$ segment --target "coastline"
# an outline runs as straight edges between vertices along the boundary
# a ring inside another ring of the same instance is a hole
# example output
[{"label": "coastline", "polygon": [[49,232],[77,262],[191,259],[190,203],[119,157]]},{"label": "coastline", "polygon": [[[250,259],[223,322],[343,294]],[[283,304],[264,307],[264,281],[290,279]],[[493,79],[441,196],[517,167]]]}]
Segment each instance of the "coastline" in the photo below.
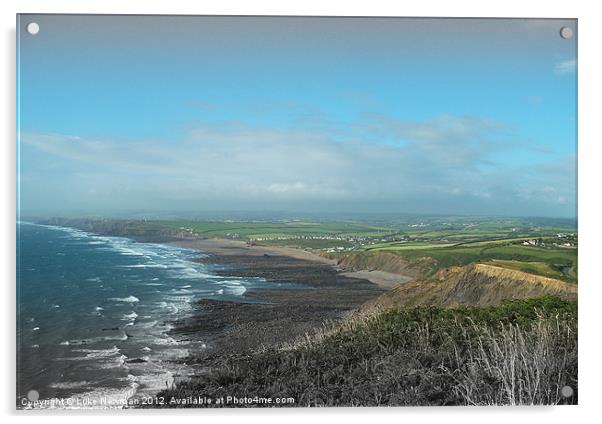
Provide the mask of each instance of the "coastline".
[{"label": "coastline", "polygon": [[[199,292],[200,296],[186,298],[186,315],[180,307],[168,319],[161,319],[162,335],[174,342],[185,354],[167,357],[160,361],[162,373],[160,378],[148,378],[152,373],[129,371],[124,402],[122,387],[102,397],[112,399],[110,407],[121,408],[144,407],[140,400],[154,396],[186,399],[202,394],[213,394],[258,392],[279,395],[281,387],[300,388],[301,399],[312,399],[316,392],[304,392],[307,381],[318,381],[318,388],[329,384],[330,378],[320,377],[325,370],[336,369],[342,357],[355,370],[336,373],[348,395],[365,382],[378,387],[380,378],[368,373],[372,367],[380,367],[393,349],[406,355],[406,343],[389,345],[390,336],[382,346],[378,335],[389,331],[386,319],[382,328],[374,333],[351,333],[348,345],[339,341],[338,336],[322,345],[324,330],[360,311],[382,293],[388,299],[400,291],[425,283],[421,280],[405,286],[401,283],[410,281],[411,277],[369,269],[364,265],[351,268],[359,271],[347,272],[345,260],[340,262],[305,251],[286,247],[257,246],[234,240],[157,237],[151,241],[142,237],[119,235],[114,241],[95,234],[87,234],[95,245],[111,241],[115,249],[127,257],[136,252],[146,260],[128,265],[138,272],[147,266],[151,269],[184,269],[187,278],[200,278],[192,274],[196,268],[207,278],[214,297]],[[120,363],[126,367],[145,367],[146,363],[156,363],[140,355],[132,356],[119,346],[108,350],[120,354]],[[315,334],[319,337],[310,339],[321,347],[317,351],[332,355],[322,363],[321,356],[310,361],[305,355],[304,339]],[[143,304],[137,293],[132,291],[107,299],[112,301]],[[180,251],[186,256],[161,255],[162,263],[154,255],[140,255],[146,249]],[[403,372],[413,377],[419,369],[422,376],[438,371],[428,365],[416,369],[408,360],[409,368]],[[362,344],[370,347],[364,357],[348,359],[344,350],[360,348]],[[421,400],[411,404],[436,401],[429,390],[419,393]],[[357,403],[357,398],[335,397],[335,404]],[[98,390],[71,397],[78,400],[97,397]],[[548,305],[549,299],[536,299],[551,308],[569,308],[565,303]],[[423,340],[419,337],[412,348],[421,353]],[[170,273],[146,280],[170,280]],[[318,362],[318,374],[304,373]],[[81,350],[91,354],[105,354],[106,350]],[[519,308],[532,308],[531,299],[527,299]],[[169,295],[158,300],[168,300],[170,293],[152,289],[154,293]],[[236,289],[231,296],[222,296],[232,285]],[[132,324],[139,315],[132,313],[126,315]],[[290,368],[290,357],[299,364],[298,368]],[[239,384],[248,375],[254,376],[249,383]],[[152,319],[155,313],[141,314],[143,319]],[[178,282],[175,286],[180,289],[193,288]],[[398,340],[406,340],[403,326]],[[404,382],[390,394],[407,387]],[[362,398],[366,405],[371,405],[372,398]],[[84,281],[102,282],[98,276]],[[67,381],[64,390],[76,388]],[[384,383],[380,390],[393,390]],[[394,313],[412,313],[408,308]],[[395,397],[392,404],[397,406],[400,398]],[[125,280],[118,277],[117,288]],[[371,346],[380,346],[380,350],[373,351]],[[128,335],[138,341],[138,334]],[[135,245],[145,242],[154,246]],[[145,285],[155,286],[164,284],[150,283]],[[397,372],[398,363],[391,364]],[[375,340],[367,342],[375,334]],[[129,241],[116,239],[126,237]]]},{"label": "coastline", "polygon": [[[104,408],[121,408],[126,406],[125,399],[149,395],[170,386],[177,379],[194,373],[192,369],[184,366],[178,359],[185,356],[192,342],[176,340],[169,335],[170,323],[187,312],[180,307],[186,304],[186,295],[148,288],[144,292],[143,286],[157,286],[155,274],[144,276],[127,274],[139,274],[147,266],[133,258],[151,257],[165,263],[149,269],[164,269],[175,260],[186,261],[185,255],[165,255],[161,252],[175,252],[176,248],[160,243],[142,246],[134,238],[97,234],[72,227],[20,222],[18,224],[38,227],[49,230],[49,234],[57,234],[56,239],[43,238],[39,244],[57,246],[56,261],[69,256],[77,245],[77,254],[89,259],[91,253],[97,249],[104,251],[99,257],[106,258],[104,270],[121,270],[119,275],[113,282],[99,267],[100,262],[88,260],[83,274],[77,274],[70,283],[55,274],[47,275],[48,267],[42,271],[52,281],[69,285],[69,292],[83,290],[91,301],[87,303],[65,297],[48,297],[50,293],[36,288],[34,296],[53,300],[41,303],[35,311],[25,311],[17,324],[18,352],[26,358],[35,358],[28,363],[53,371],[46,380],[39,380],[31,369],[17,366],[17,409],[46,408],[55,409]],[[21,402],[28,387],[39,391],[43,401],[34,405]],[[43,316],[43,321],[36,313],[45,309],[56,311]],[[73,268],[61,269],[60,274],[73,274]],[[175,277],[171,281],[173,287],[178,287],[181,282]],[[73,304],[86,306],[82,309],[71,309]],[[51,250],[48,254],[55,262],[55,251]],[[163,298],[148,298],[156,292]],[[33,239],[29,238],[27,244],[33,246]],[[22,276],[18,288],[23,290]],[[71,322],[86,323],[82,327]],[[26,388],[25,392],[20,390],[21,385]],[[135,282],[147,280],[139,285]],[[53,321],[55,315],[59,321]]]},{"label": "coastline", "polygon": [[[266,288],[249,288],[240,296],[240,300],[215,300],[207,299],[192,301],[187,315],[178,315],[163,323],[170,328],[164,333],[183,345],[202,343],[203,349],[190,349],[186,357],[168,359],[176,368],[170,368],[168,380],[160,379],[145,382],[145,388],[129,387],[129,398],[152,392],[151,386],[158,388],[193,379],[217,366],[225,359],[247,354],[266,346],[278,346],[292,343],[308,334],[313,334],[325,325],[349,317],[365,303],[383,293],[396,283],[405,281],[404,277],[378,271],[364,271],[346,272],[337,266],[337,261],[296,248],[248,245],[244,242],[224,239],[185,239],[173,237],[145,237],[61,226],[61,228],[89,233],[101,238],[108,237],[126,238],[135,243],[146,243],[185,248],[200,252],[191,262],[203,263],[212,267],[211,273],[221,277],[246,278],[260,277],[272,283]],[[144,366],[146,361],[136,356],[125,360],[131,366]],[[128,405],[113,405],[118,408]]]},{"label": "coastline", "polygon": [[224,256],[247,255],[253,257],[265,255],[278,256],[285,256],[301,260],[329,265],[346,277],[367,280],[380,287],[386,289],[392,288],[399,284],[410,281],[413,277],[383,271],[375,270],[346,271],[337,267],[337,260],[318,255],[298,248],[278,246],[249,245],[245,242],[241,241],[217,238],[209,238],[205,239],[173,240],[164,243],[176,246],[200,251],[215,256]]},{"label": "coastline", "polygon": [[323,326],[350,316],[363,304],[381,294],[398,283],[407,281],[407,277],[376,271],[345,272],[337,267],[337,261],[298,249],[282,247],[251,246],[239,241],[219,239],[173,240],[167,244],[197,250],[209,256],[198,258],[198,262],[216,265],[224,268],[211,271],[217,275],[237,277],[258,277],[282,283],[279,289],[251,289],[243,294],[243,302],[204,300],[195,301],[193,317],[175,322],[172,332],[181,337],[202,337],[208,341],[206,350],[194,353],[187,360],[188,364],[199,365],[207,371],[228,357],[247,354],[264,346],[275,346],[292,343],[302,337],[320,330]]},{"label": "coastline", "polygon": [[279,256],[288,256],[297,259],[323,263],[331,265],[336,265],[336,260],[327,258],[307,251],[291,247],[277,246],[250,245],[243,241],[218,238],[206,238],[202,239],[186,239],[171,241],[165,244],[171,244],[180,247],[203,251],[201,252],[217,255],[238,255],[243,254],[251,256],[259,256],[265,254]]}]

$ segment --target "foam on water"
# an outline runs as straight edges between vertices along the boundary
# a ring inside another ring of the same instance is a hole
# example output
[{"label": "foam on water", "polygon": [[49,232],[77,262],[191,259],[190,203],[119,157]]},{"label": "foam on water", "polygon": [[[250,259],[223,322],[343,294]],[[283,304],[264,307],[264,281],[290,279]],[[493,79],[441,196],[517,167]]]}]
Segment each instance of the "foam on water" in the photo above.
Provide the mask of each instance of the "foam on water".
[{"label": "foam on water", "polygon": [[128,314],[123,315],[123,318],[121,319],[129,320],[136,319],[138,316],[139,315],[135,312],[133,311]]},{"label": "foam on water", "polygon": [[133,296],[127,296],[129,297],[121,298],[112,298],[108,299],[117,302],[135,303],[140,301],[137,297]]},{"label": "foam on water", "polygon": [[50,387],[60,389],[70,389],[86,387],[90,385],[91,383],[87,381],[77,381],[75,382],[68,382],[52,383],[51,382]]},{"label": "foam on water", "polygon": [[111,348],[107,349],[74,349],[73,352],[81,353],[85,353],[85,359],[98,358],[104,358],[120,354],[120,350],[116,345]]},{"label": "foam on water", "polygon": [[[175,375],[184,375],[190,370],[172,360],[187,357],[192,350],[205,348],[204,340],[181,340],[169,333],[172,327],[168,322],[184,318],[192,312],[192,302],[200,298],[240,300],[248,287],[267,286],[265,280],[256,278],[226,277],[211,274],[207,265],[192,260],[200,256],[199,252],[168,245],[135,242],[126,238],[101,236],[74,229],[52,226],[27,225],[32,232],[28,232],[22,227],[21,250],[30,250],[33,260],[28,260],[27,254],[21,256],[20,281],[22,289],[38,281],[42,284],[23,291],[27,298],[22,304],[23,321],[28,321],[27,332],[21,332],[22,346],[40,353],[34,358],[48,358],[45,364],[36,364],[22,354],[20,364],[33,367],[31,371],[21,370],[24,395],[28,388],[40,389],[42,393],[58,393],[80,400],[86,397],[103,396],[115,400],[143,393],[147,394],[174,385]],[[45,255],[52,259],[47,262],[39,260]],[[54,311],[51,315],[42,315],[43,310]],[[46,325],[37,327],[31,324],[38,321]],[[55,370],[53,375],[39,369]],[[56,255],[57,249],[66,255]],[[40,376],[49,381],[38,380]]]}]

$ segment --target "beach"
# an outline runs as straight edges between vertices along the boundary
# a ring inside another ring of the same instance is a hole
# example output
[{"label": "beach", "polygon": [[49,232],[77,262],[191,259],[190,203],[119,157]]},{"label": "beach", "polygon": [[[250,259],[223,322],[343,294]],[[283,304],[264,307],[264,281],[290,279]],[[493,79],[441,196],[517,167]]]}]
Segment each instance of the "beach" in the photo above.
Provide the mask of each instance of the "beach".
[{"label": "beach", "polygon": [[407,277],[375,271],[343,272],[334,260],[295,248],[256,246],[233,240],[213,239],[176,241],[169,243],[185,248],[198,250],[208,255],[198,259],[199,262],[222,265],[224,269],[212,271],[221,276],[258,277],[283,283],[280,289],[249,289],[244,295],[246,303],[214,300],[199,300],[193,304],[194,312],[192,318],[178,321],[172,331],[179,336],[195,338],[202,337],[208,341],[207,349],[192,354],[191,362],[211,364],[212,360],[219,361],[225,355],[239,355],[267,346],[289,343],[307,334],[311,334],[327,323],[338,321],[352,315],[362,304],[384,292],[396,282],[406,281]]},{"label": "beach", "polygon": [[[234,240],[187,238],[157,236],[151,239],[133,234],[108,231],[84,231],[68,227],[27,224],[21,230],[23,250],[22,295],[25,299],[19,329],[21,364],[19,368],[20,394],[34,388],[45,398],[90,399],[111,399],[112,407],[121,407],[120,399],[144,397],[200,375],[232,357],[249,354],[262,348],[291,343],[329,324],[350,316],[364,304],[382,293],[398,281],[405,281],[402,276],[374,271],[347,272],[339,267],[336,260],[294,248],[257,246]],[[73,261],[73,257],[82,258],[87,265],[83,268]],[[55,285],[43,284],[49,279],[56,281]]]}]

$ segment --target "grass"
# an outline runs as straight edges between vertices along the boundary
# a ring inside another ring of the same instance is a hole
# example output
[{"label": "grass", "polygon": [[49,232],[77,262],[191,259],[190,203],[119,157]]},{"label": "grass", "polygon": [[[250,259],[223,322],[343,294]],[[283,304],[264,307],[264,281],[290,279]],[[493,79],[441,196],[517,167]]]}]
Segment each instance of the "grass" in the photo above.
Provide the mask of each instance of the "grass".
[{"label": "grass", "polygon": [[182,227],[191,229],[198,234],[214,237],[231,237],[235,233],[240,239],[247,240],[265,238],[307,236],[344,235],[352,237],[373,236],[392,234],[394,232],[389,228],[367,224],[348,222],[337,222],[329,223],[294,221],[276,222],[235,222],[201,221],[158,221],[158,224],[167,228],[178,229]]},{"label": "grass", "polygon": [[[511,405],[577,403],[577,303],[550,297],[537,299],[507,302],[497,307],[444,309],[423,307],[410,309],[390,310],[373,316],[349,320],[340,325],[329,325],[316,334],[294,344],[270,348],[248,355],[226,358],[210,373],[160,393],[168,402],[171,397],[203,396],[214,397],[236,396],[293,397],[297,406],[455,405]],[[569,400],[562,397],[560,389],[566,385],[572,386],[575,394]]]},{"label": "grass", "polygon": [[[171,237],[194,236],[226,238],[253,241],[260,244],[286,246],[316,250],[327,250],[331,248],[343,247],[347,251],[335,253],[340,256],[349,252],[391,252],[411,261],[422,262],[418,268],[428,276],[443,268],[495,260],[509,268],[572,282],[576,282],[578,278],[577,249],[550,246],[561,241],[555,234],[562,233],[575,234],[577,229],[565,220],[501,218],[497,219],[472,217],[423,217],[408,221],[381,222],[292,220],[270,221],[148,220],[68,220],[62,224],[106,234],[138,237],[150,240],[160,240]],[[533,238],[542,239],[551,247],[523,246],[521,242]],[[414,227],[417,221],[423,223],[429,227]],[[400,238],[411,238],[412,242],[399,242]],[[576,241],[576,236],[571,236],[571,241]]]},{"label": "grass", "polygon": [[514,238],[512,239],[450,244],[446,243],[439,244],[431,243],[385,244],[370,247],[364,250],[370,252],[384,251],[394,253],[410,261],[426,257],[434,258],[436,262],[431,267],[429,272],[434,273],[440,269],[452,266],[463,266],[471,263],[495,261],[498,265],[552,278],[557,278],[574,283],[577,279],[577,249],[570,249],[559,247],[545,247],[525,246],[517,243],[524,239]]},{"label": "grass", "polygon": [[[299,219],[274,221],[232,221],[190,220],[168,220],[146,221],[143,225],[159,227],[175,230],[186,227],[197,234],[209,237],[235,238],[243,240],[255,240],[260,239],[267,244],[284,244],[279,238],[312,237],[325,236],[355,238],[356,248],[363,244],[369,248],[410,250],[412,246],[418,247],[432,245],[433,249],[449,245],[469,243],[482,243],[490,247],[493,243],[504,244],[535,238],[546,238],[561,232],[576,232],[567,222],[565,227],[558,227],[555,220],[545,220],[541,222],[537,220],[511,218],[499,219],[472,217],[443,217],[420,218],[416,217],[411,221],[397,220],[377,222],[348,220],[332,221],[316,221]],[[408,237],[419,243],[382,243],[382,237]],[[315,245],[329,247],[336,245],[337,239],[330,242],[325,241]],[[412,223],[426,221],[427,227],[414,227]],[[480,246],[475,244],[468,247]]]},{"label": "grass", "polygon": [[369,251],[373,250],[390,251],[394,251],[394,252],[406,250],[422,250],[441,249],[449,247],[456,246],[456,243],[416,243],[414,242],[410,243],[396,242],[391,243],[380,243],[368,246],[363,250]]},{"label": "grass", "polygon": [[324,249],[340,247],[348,248],[354,245],[344,240],[332,240],[310,239],[286,239],[284,240],[272,240],[255,242],[259,245],[276,246],[281,246],[294,247],[304,249]]},{"label": "grass", "polygon": [[491,261],[494,265],[538,275],[544,276],[550,278],[561,279],[565,279],[565,274],[549,264],[544,262],[525,262],[510,260],[503,260],[495,259]]}]

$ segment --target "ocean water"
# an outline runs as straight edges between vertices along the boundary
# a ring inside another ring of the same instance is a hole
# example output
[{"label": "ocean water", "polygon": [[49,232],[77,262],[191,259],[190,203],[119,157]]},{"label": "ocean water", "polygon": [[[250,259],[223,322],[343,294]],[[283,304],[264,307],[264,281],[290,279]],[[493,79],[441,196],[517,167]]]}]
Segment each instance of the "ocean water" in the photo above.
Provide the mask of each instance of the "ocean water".
[{"label": "ocean water", "polygon": [[192,370],[173,360],[186,357],[190,351],[206,348],[205,340],[179,339],[169,334],[172,320],[184,318],[191,313],[191,301],[204,298],[244,301],[243,294],[248,288],[279,286],[258,278],[223,277],[212,274],[210,265],[196,263],[191,260],[203,255],[199,252],[161,244],[140,243],[124,238],[99,236],[74,229],[23,223],[18,223],[17,268],[17,387],[18,406],[30,390],[37,390],[41,399],[60,398],[72,399],[70,405],[82,405],[82,400],[93,400],[95,405],[119,405],[125,398],[150,395],[173,384],[175,377],[186,375]]}]

